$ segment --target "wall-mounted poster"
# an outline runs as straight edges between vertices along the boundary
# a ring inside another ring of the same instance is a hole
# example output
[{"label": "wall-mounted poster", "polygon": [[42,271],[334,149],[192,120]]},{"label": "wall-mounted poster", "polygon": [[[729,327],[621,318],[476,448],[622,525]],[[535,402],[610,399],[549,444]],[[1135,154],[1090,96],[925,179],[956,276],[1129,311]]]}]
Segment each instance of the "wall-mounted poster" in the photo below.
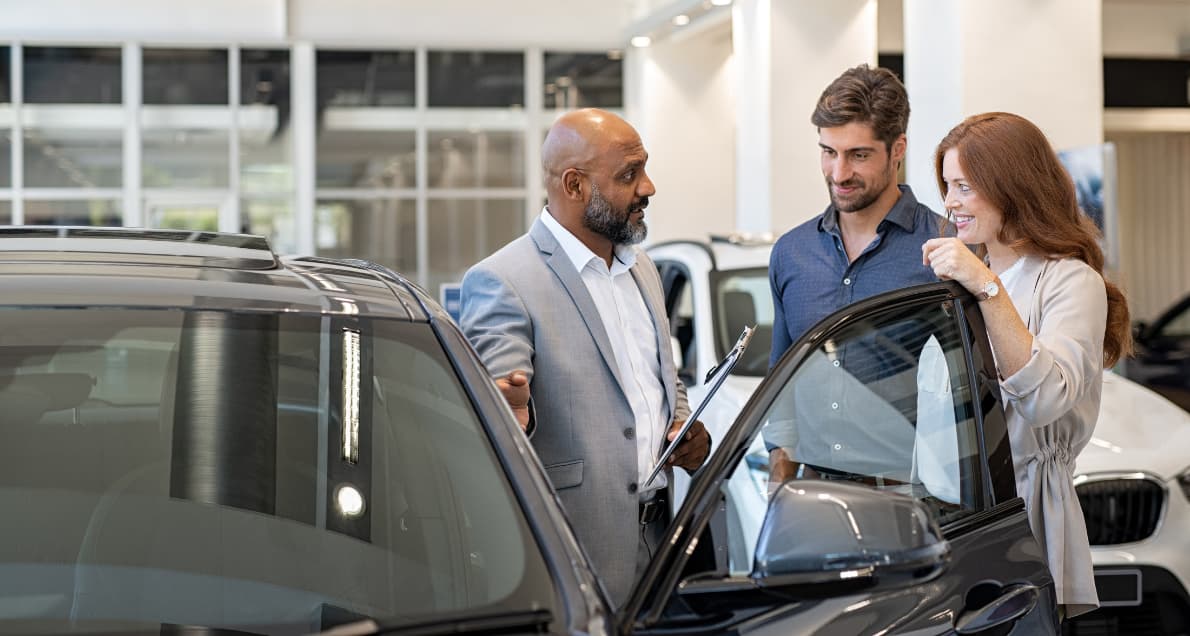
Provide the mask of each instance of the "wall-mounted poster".
[{"label": "wall-mounted poster", "polygon": [[1095,223],[1103,235],[1102,245],[1105,254],[1106,266],[1111,269],[1117,269],[1119,252],[1117,182],[1117,166],[1115,146],[1111,142],[1059,151],[1059,157],[1072,177],[1080,207]]}]

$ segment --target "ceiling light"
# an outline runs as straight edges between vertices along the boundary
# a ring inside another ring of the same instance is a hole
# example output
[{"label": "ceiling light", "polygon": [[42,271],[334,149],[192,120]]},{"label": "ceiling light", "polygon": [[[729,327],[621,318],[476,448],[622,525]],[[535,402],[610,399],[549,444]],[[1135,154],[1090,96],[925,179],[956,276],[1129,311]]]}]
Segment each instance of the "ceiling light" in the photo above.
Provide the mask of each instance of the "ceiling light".
[{"label": "ceiling light", "polygon": [[680,14],[672,17],[672,24],[679,27],[688,25],[690,22],[690,17],[685,14]]},{"label": "ceiling light", "polygon": [[631,45],[638,48],[648,47],[651,43],[651,38],[648,36],[641,35],[639,36],[634,36],[630,41]]},{"label": "ceiling light", "polygon": [[731,4],[733,0],[711,0],[711,4],[715,6],[727,6]]}]

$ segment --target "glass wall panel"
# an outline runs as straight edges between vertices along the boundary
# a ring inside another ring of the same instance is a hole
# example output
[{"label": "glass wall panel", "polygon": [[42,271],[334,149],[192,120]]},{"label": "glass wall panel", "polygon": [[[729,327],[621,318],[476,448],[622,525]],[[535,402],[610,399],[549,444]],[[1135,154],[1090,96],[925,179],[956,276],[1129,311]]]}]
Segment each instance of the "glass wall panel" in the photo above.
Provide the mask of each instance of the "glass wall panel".
[{"label": "glass wall panel", "polygon": [[120,226],[122,204],[117,200],[70,200],[54,201],[28,200],[24,201],[24,224],[35,225],[105,226]]},{"label": "glass wall panel", "polygon": [[146,227],[168,229],[177,229],[207,231],[218,231],[218,217],[219,209],[218,205],[210,204],[174,202],[145,201],[144,206],[144,215]]},{"label": "glass wall panel", "polygon": [[161,49],[147,48],[142,51],[143,89],[143,103],[151,105],[227,105],[229,101],[228,54],[227,49]]},{"label": "glass wall panel", "polygon": [[523,132],[517,131],[431,131],[428,136],[428,162],[429,188],[443,188],[526,187]]},{"label": "glass wall panel", "polygon": [[241,205],[242,229],[244,233],[260,235],[268,239],[273,250],[280,254],[296,253],[297,246],[295,222],[291,203],[289,199],[263,199],[259,200],[242,200]]},{"label": "glass wall panel", "polygon": [[416,186],[416,139],[414,131],[350,131],[322,130],[317,140],[317,187],[342,188],[371,188],[376,189],[411,188]]},{"label": "glass wall panel", "polygon": [[428,55],[428,106],[433,107],[519,107],[524,105],[524,54],[519,52],[446,51],[430,51]]},{"label": "glass wall panel", "polygon": [[121,48],[69,47],[48,47],[28,46],[23,49],[23,70],[24,102],[36,104],[118,104],[122,102]]},{"label": "glass wall panel", "polygon": [[241,50],[241,106],[238,118],[240,151],[241,191],[247,194],[290,193],[293,187],[293,163],[291,155],[292,131],[291,122],[289,50],[249,50]]},{"label": "glass wall panel", "polygon": [[544,107],[551,109],[568,109],[590,107],[623,108],[623,61],[618,55],[606,53],[548,53],[544,53]]},{"label": "glass wall panel", "polygon": [[378,263],[415,279],[417,263],[416,242],[416,204],[414,200],[390,199],[319,201],[316,206],[315,217],[316,254],[336,258],[361,258]]},{"label": "glass wall panel", "polygon": [[290,51],[281,49],[241,49],[240,54],[240,101],[240,105],[265,104],[284,104],[288,111],[290,96]]},{"label": "glass wall panel", "polygon": [[0,131],[0,188],[4,188],[11,187],[11,155],[12,133],[12,129],[4,129]]},{"label": "glass wall panel", "polygon": [[8,225],[12,223],[12,205],[11,201],[5,200],[0,200],[0,225]]},{"label": "glass wall panel", "polygon": [[229,133],[225,130],[147,130],[143,131],[142,182],[144,187],[177,187],[182,188],[225,187],[228,183]]},{"label": "glass wall panel", "polygon": [[317,55],[317,102],[320,107],[361,106],[411,107],[415,105],[415,55],[413,51],[340,51],[318,50]]},{"label": "glass wall panel", "polygon": [[120,129],[45,129],[31,128],[24,131],[23,159],[24,163],[24,183],[26,187],[118,187],[122,186],[123,134]]},{"label": "glass wall panel", "polygon": [[439,284],[458,282],[469,267],[525,232],[525,201],[521,199],[489,200],[431,199],[428,206],[429,228],[429,259],[428,290],[437,297]]}]

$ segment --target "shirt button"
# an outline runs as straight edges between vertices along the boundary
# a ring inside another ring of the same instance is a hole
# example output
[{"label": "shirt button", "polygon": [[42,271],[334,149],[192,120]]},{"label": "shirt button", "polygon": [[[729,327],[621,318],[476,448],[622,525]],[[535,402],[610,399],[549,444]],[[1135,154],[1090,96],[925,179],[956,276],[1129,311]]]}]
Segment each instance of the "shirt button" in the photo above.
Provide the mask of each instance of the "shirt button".
[{"label": "shirt button", "polygon": [[833,366],[835,367],[839,367],[840,365],[840,361],[836,360],[833,361]]},{"label": "shirt button", "polygon": [[836,410],[840,407],[839,406],[837,402],[833,402],[831,406],[832,410]]},{"label": "shirt button", "polygon": [[834,450],[838,451],[842,449],[842,445],[838,443],[837,443],[833,445]]},{"label": "shirt button", "polygon": [[636,493],[638,489],[638,485],[635,483],[630,483],[627,487],[628,492],[632,494]]},{"label": "shirt button", "polygon": [[634,429],[630,428],[623,429],[623,434],[625,438],[630,440],[634,439],[635,435]]},{"label": "shirt button", "polygon": [[848,278],[844,278],[843,281],[844,285],[849,285],[851,284],[851,280],[848,276]]}]

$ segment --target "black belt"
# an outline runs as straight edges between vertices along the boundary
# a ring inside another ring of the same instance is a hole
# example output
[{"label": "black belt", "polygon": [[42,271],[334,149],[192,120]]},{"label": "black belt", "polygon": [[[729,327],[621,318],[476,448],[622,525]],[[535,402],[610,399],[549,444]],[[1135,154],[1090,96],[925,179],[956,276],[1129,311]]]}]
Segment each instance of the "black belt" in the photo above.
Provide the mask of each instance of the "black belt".
[{"label": "black belt", "polygon": [[651,500],[646,502],[640,502],[639,507],[639,520],[641,525],[648,525],[660,521],[665,518],[666,505],[665,498],[658,496]]}]

